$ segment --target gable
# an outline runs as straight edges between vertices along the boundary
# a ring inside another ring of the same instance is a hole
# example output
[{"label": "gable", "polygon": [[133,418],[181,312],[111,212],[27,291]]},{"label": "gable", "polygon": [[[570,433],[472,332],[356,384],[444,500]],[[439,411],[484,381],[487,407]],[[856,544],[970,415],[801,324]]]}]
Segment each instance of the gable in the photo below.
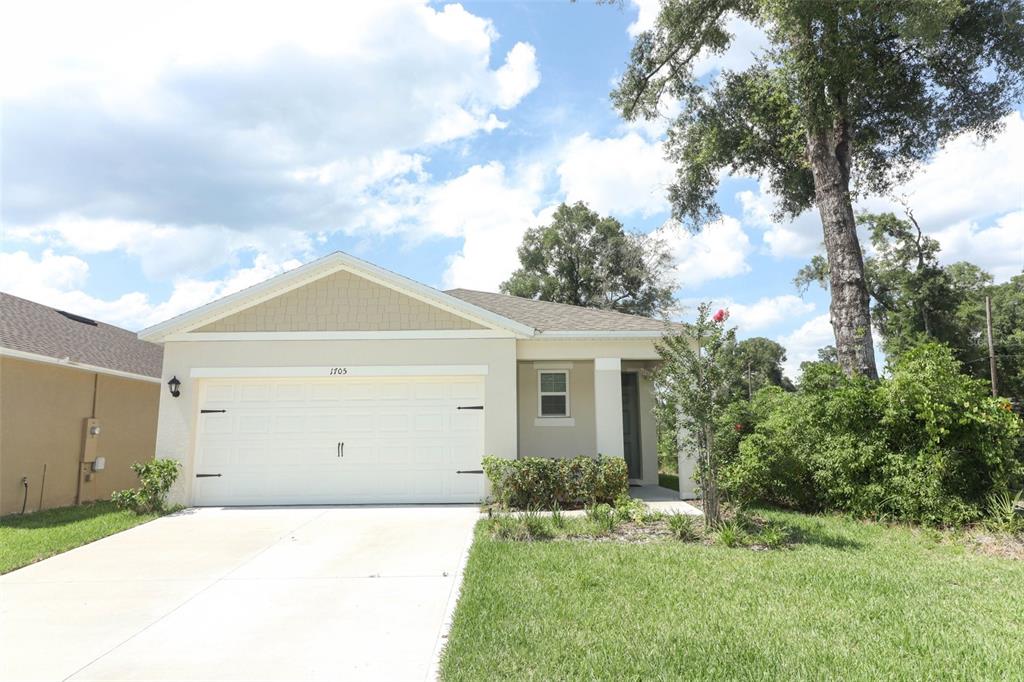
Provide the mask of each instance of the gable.
[{"label": "gable", "polygon": [[445,310],[349,272],[341,270],[302,286],[193,330],[197,332],[264,332],[450,330],[485,329],[480,325]]}]

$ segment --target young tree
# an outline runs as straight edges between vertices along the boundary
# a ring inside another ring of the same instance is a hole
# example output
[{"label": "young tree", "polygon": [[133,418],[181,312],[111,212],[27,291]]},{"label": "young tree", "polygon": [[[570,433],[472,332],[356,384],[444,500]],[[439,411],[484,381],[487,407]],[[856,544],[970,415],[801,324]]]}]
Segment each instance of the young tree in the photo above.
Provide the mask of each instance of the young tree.
[{"label": "young tree", "polygon": [[502,292],[521,297],[607,309],[650,317],[666,312],[672,303],[672,285],[666,278],[673,261],[664,244],[646,235],[626,233],[620,222],[610,217],[601,217],[581,202],[571,205],[562,204],[556,210],[551,224],[527,230],[518,252],[521,265],[500,287]]},{"label": "young tree", "polygon": [[[831,317],[839,362],[845,372],[876,376],[868,295],[852,205],[856,195],[887,193],[950,137],[966,132],[990,139],[1024,91],[1024,22],[1020,0],[828,0],[664,0],[654,28],[637,36],[627,68],[611,98],[626,119],[654,118],[664,95],[683,101],[683,111],[670,127],[665,149],[679,167],[669,194],[675,216],[697,230],[721,213],[715,197],[722,169],[767,177],[772,190],[779,197],[778,216],[794,216],[815,205],[822,221],[831,287]],[[694,75],[693,61],[709,53],[722,53],[732,41],[725,22],[737,16],[762,28],[771,44],[747,70],[725,73],[709,82]]]},{"label": "young tree", "polygon": [[723,408],[729,401],[729,356],[735,348],[735,328],[725,329],[728,312],[721,310],[711,316],[708,302],[698,305],[696,322],[672,334],[666,334],[656,346],[662,361],[654,373],[655,382],[664,398],[661,408],[672,410],[676,427],[676,446],[679,453],[696,452],[698,478],[704,505],[705,523],[710,527],[717,526],[721,520],[717,475],[718,469],[714,454],[714,428]]}]

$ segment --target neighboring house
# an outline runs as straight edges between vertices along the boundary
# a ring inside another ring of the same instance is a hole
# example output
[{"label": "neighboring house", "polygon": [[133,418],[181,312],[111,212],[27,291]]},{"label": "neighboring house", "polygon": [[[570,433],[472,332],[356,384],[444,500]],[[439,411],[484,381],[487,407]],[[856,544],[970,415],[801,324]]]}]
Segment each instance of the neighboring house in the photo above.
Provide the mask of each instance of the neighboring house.
[{"label": "neighboring house", "polygon": [[183,462],[183,479],[174,494],[176,502],[198,505],[314,504],[413,502],[479,502],[485,494],[481,457],[571,457],[576,455],[625,457],[634,483],[657,484],[657,443],[651,383],[643,371],[658,359],[654,344],[665,330],[665,322],[613,312],[460,289],[442,292],[342,253],[335,253],[140,332],[140,338],[164,345],[163,382],[180,381],[179,397],[162,390],[156,452]]},{"label": "neighboring house", "polygon": [[137,485],[137,478],[129,467],[134,462],[148,460],[154,455],[162,349],[157,345],[142,341],[132,332],[0,292],[0,514],[70,505],[109,497],[112,491]]}]

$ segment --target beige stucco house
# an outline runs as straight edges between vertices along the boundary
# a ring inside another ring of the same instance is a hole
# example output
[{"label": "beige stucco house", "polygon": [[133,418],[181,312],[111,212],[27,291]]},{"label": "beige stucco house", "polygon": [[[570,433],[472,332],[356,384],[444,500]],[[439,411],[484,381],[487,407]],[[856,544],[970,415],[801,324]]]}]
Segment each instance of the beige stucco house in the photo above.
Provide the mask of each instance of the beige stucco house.
[{"label": "beige stucco house", "polygon": [[642,371],[658,359],[654,344],[666,328],[661,321],[612,312],[460,289],[442,292],[343,253],[335,253],[140,332],[139,338],[164,345],[162,382],[180,381],[177,397],[164,389],[160,397],[157,455],[181,460],[184,474],[174,494],[177,502],[196,505],[480,502],[485,494],[481,457],[625,456],[633,483],[657,484],[657,444],[651,383]]},{"label": "beige stucco house", "polygon": [[133,332],[7,294],[0,294],[0,515],[108,498],[114,490],[136,486],[138,480],[129,465],[151,458],[154,454],[162,351],[159,346],[138,339]]}]

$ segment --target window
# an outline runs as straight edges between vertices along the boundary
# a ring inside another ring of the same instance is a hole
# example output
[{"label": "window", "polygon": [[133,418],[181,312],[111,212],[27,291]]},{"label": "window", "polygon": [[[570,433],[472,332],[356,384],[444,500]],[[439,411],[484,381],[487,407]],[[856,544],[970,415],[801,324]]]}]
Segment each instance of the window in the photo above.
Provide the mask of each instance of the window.
[{"label": "window", "polygon": [[539,417],[569,417],[568,370],[543,370],[538,372],[539,402]]}]

